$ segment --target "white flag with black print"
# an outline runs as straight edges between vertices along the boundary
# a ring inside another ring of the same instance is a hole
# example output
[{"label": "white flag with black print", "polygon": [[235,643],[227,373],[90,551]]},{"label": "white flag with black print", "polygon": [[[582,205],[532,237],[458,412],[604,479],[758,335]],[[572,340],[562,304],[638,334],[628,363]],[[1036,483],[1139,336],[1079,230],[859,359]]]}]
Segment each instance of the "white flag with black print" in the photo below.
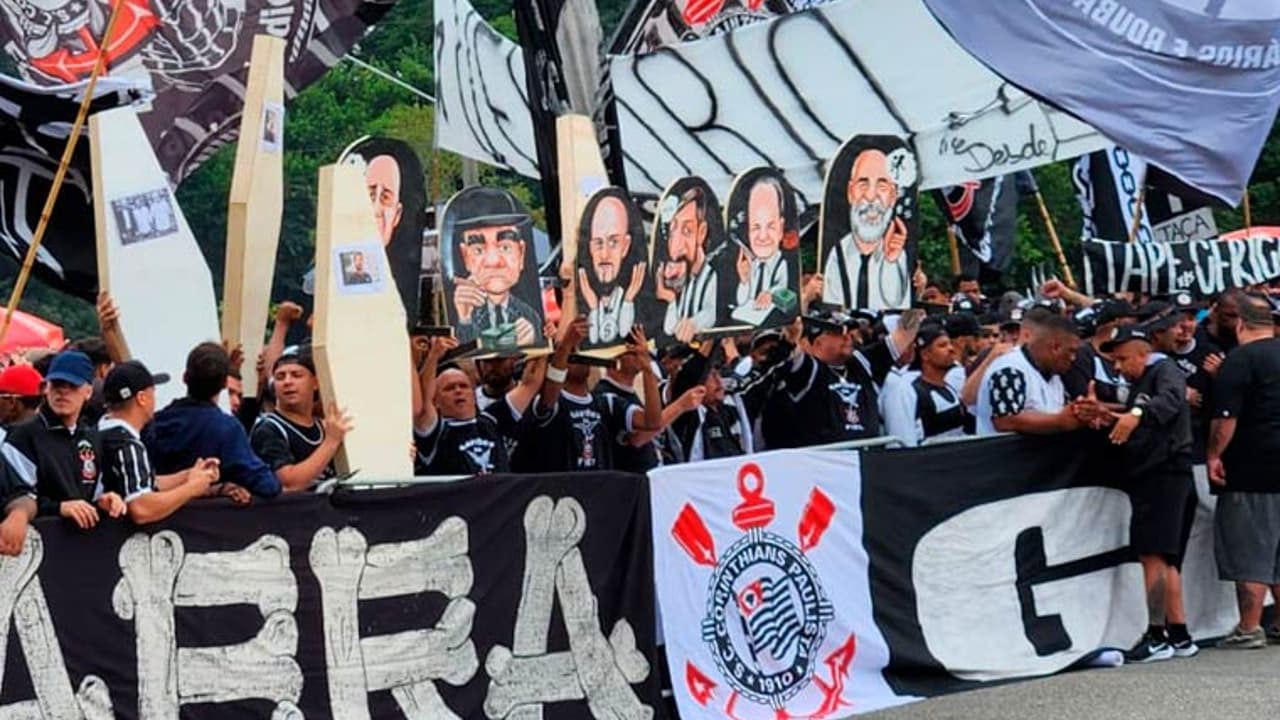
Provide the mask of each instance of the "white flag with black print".
[{"label": "white flag with black print", "polygon": [[880,672],[889,661],[889,649],[874,621],[868,578],[868,557],[862,543],[860,455],[853,453],[788,451],[738,459],[662,468],[651,473],[655,574],[669,667],[680,716],[685,720],[720,718],[836,718],[910,701],[910,697],[895,695]]}]

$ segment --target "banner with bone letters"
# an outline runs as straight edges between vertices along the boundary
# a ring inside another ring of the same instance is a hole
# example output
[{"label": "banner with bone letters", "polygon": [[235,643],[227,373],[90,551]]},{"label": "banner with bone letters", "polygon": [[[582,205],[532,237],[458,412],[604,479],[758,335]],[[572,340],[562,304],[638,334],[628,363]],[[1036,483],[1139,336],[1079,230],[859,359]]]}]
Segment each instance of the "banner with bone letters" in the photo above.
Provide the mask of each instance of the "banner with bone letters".
[{"label": "banner with bone letters", "polygon": [[113,718],[468,718],[659,718],[647,482],[640,476],[596,474],[572,477],[494,478],[417,488],[289,498],[244,509],[212,502],[185,509],[166,522],[144,528],[108,520],[87,534],[55,518],[35,522],[19,557],[0,557],[0,717],[102,720]]}]

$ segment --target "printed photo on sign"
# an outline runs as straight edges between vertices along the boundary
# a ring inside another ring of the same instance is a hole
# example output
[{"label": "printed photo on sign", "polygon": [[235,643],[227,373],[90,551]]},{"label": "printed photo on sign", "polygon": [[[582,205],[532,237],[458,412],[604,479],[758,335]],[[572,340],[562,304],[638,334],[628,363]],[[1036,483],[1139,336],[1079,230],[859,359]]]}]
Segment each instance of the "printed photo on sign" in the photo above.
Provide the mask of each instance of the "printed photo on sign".
[{"label": "printed photo on sign", "polygon": [[790,323],[799,312],[800,274],[799,237],[795,199],[791,188],[779,170],[772,168],[757,168],[745,172],[736,179],[728,198],[725,223],[729,239],[736,245],[728,250],[735,258],[735,288],[730,315],[731,322],[758,327],[776,327]]},{"label": "printed photo on sign", "polygon": [[408,317],[416,317],[419,306],[419,287],[422,274],[423,235],[426,225],[426,187],[422,162],[413,149],[402,141],[384,138],[362,138],[344,150],[338,161],[357,166],[362,170],[369,195],[376,227],[389,264],[391,278],[394,282]]},{"label": "printed photo on sign", "polygon": [[701,177],[680,178],[670,185],[659,200],[650,255],[660,322],[654,336],[686,343],[721,324],[722,310],[728,308],[727,295],[732,292],[733,264],[737,257],[724,231],[719,202],[708,184]]},{"label": "printed photo on sign", "polygon": [[595,191],[587,202],[578,231],[576,286],[579,313],[588,319],[588,336],[582,345],[584,350],[624,345],[635,324],[651,325],[639,311],[651,312],[653,303],[639,301],[647,279],[648,246],[640,211],[623,188],[607,187]]},{"label": "printed photo on sign", "polygon": [[178,229],[177,218],[171,194],[167,189],[159,189],[110,201],[121,244],[125,246],[162,237],[176,233]]},{"label": "printed photo on sign", "polygon": [[266,103],[263,108],[261,143],[261,149],[266,152],[279,152],[283,146],[283,141],[285,110],[283,104],[273,103]]},{"label": "printed photo on sign", "polygon": [[915,152],[903,139],[895,136],[855,136],[842,146],[831,162],[825,182],[819,233],[819,253],[825,286],[823,300],[826,305],[849,309],[885,310],[908,308],[912,301],[911,279],[914,267],[919,220],[918,195],[919,172]]},{"label": "printed photo on sign", "polygon": [[441,230],[442,265],[446,315],[460,343],[478,342],[480,352],[500,352],[546,346],[543,330],[544,318],[533,245],[533,223],[524,205],[506,190],[486,187],[470,187],[454,195],[444,208]]},{"label": "printed photo on sign", "polygon": [[345,294],[373,294],[381,291],[385,285],[385,272],[382,266],[382,254],[377,244],[367,243],[362,245],[342,247],[335,249],[335,265],[338,282],[339,292]]}]

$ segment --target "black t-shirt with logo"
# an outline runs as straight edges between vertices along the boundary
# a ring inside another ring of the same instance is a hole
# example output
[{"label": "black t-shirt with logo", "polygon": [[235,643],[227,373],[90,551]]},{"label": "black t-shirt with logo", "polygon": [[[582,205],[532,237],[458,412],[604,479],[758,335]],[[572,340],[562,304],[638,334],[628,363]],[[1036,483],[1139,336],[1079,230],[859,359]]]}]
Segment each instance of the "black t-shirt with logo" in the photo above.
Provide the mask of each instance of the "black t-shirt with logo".
[{"label": "black t-shirt with logo", "polygon": [[549,409],[541,407],[540,401],[535,401],[531,422],[527,424],[518,452],[519,460],[513,459],[513,468],[520,472],[563,472],[613,470],[613,430],[609,423],[609,407],[604,398],[598,395],[578,396],[562,390],[555,406]]},{"label": "black t-shirt with logo", "polygon": [[1191,409],[1191,424],[1193,445],[1192,454],[1194,463],[1205,463],[1209,425],[1212,415],[1212,398],[1213,376],[1204,370],[1205,361],[1209,356],[1221,353],[1220,349],[1209,341],[1198,336],[1193,339],[1191,347],[1185,352],[1169,354],[1186,378],[1186,384],[1200,393],[1202,400],[1200,407]]},{"label": "black t-shirt with logo", "polygon": [[604,401],[606,424],[610,431],[613,439],[612,451],[615,470],[643,474],[659,465],[659,456],[655,444],[651,441],[639,447],[632,446],[626,437],[634,430],[631,419],[637,411],[643,414],[644,406],[636,392],[605,377],[597,384],[593,394]]},{"label": "black t-shirt with logo", "polygon": [[[261,415],[250,434],[250,443],[253,450],[273,471],[304,461],[323,443],[325,436],[323,424],[315,419],[310,426],[299,425],[278,413],[272,412]],[[331,462],[313,482],[319,482],[332,477],[335,473]]]},{"label": "black t-shirt with logo", "polygon": [[789,361],[783,372],[783,380],[768,401],[763,419],[766,446],[771,449],[795,448],[877,437],[881,434],[881,420],[878,408],[876,382],[882,381],[892,366],[892,360],[882,343],[863,350],[857,350],[848,362],[840,366],[831,366],[803,353]]},{"label": "black t-shirt with logo", "polygon": [[1280,339],[1270,338],[1239,346],[1228,354],[1221,367],[1213,387],[1214,418],[1235,418],[1237,422],[1235,432],[1222,457],[1226,473],[1226,491],[1264,493],[1280,493],[1280,475],[1275,470],[1276,458],[1280,456]]},{"label": "black t-shirt with logo", "polygon": [[35,416],[10,428],[1,453],[20,482],[36,490],[40,515],[58,515],[61,502],[72,500],[92,500],[98,495],[100,474],[99,462],[100,452],[99,436],[95,428],[82,420],[73,429],[69,429],[44,404]]},{"label": "black t-shirt with logo", "polygon": [[517,437],[521,430],[521,418],[505,400],[494,403],[471,420],[458,420],[438,416],[435,425],[424,432],[414,431],[416,452],[415,473],[421,475],[479,475],[510,472],[510,463],[506,448],[508,438]]}]

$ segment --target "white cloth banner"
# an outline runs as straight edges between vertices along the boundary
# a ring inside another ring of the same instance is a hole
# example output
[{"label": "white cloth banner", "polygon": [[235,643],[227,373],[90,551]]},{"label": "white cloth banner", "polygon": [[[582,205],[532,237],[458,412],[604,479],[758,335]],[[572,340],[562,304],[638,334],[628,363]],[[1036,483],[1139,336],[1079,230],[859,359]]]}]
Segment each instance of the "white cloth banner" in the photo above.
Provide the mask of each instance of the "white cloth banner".
[{"label": "white cloth banner", "polygon": [[436,86],[435,135],[439,147],[496,167],[504,167],[531,178],[539,178],[532,120],[527,98],[525,65],[521,47],[495,31],[466,0],[434,0]]},{"label": "white cloth banner", "polygon": [[698,174],[724,198],[734,175],[757,165],[783,168],[789,181],[811,204],[819,201],[828,161],[842,142],[857,134],[913,134],[922,173],[921,189],[932,189],[1024,170],[1101,149],[1108,141],[1089,126],[1033,98],[994,74],[954,41],[920,0],[845,0],[696,42],[611,59],[611,72],[628,188],[634,193],[657,193],[674,178]]},{"label": "white cloth banner", "polygon": [[868,557],[862,541],[860,456],[855,453],[788,451],[737,459],[662,468],[651,473],[655,575],[668,661],[679,712],[683,720],[734,718],[750,720],[781,717],[834,718],[908,702],[888,688],[881,671],[890,659],[887,645],[873,618],[868,575]]}]

